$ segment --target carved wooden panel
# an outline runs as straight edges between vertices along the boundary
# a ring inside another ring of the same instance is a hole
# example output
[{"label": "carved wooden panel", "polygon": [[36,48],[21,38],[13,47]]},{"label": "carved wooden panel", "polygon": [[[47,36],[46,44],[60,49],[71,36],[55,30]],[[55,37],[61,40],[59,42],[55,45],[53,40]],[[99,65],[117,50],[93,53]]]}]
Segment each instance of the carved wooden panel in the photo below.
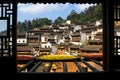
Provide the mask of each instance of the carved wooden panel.
[{"label": "carved wooden panel", "polygon": [[0,57],[11,57],[13,53],[12,50],[12,35],[13,21],[12,23],[13,19],[12,21],[13,16],[12,18],[13,14],[13,4],[11,3],[1,3],[0,6]]}]

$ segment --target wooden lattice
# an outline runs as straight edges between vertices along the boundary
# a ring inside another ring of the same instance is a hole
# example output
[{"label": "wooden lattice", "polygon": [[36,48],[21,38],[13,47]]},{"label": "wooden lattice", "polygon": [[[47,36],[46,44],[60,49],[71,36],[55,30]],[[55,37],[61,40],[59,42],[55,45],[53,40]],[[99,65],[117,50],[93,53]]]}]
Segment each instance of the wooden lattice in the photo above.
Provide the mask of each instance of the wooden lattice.
[{"label": "wooden lattice", "polygon": [[1,30],[0,28],[0,57],[11,57],[13,53],[12,50],[12,33],[13,21],[12,23],[13,19],[12,21],[13,16],[12,18],[13,14],[13,7],[12,3],[3,3],[1,4],[0,5],[0,24],[1,22],[0,26]]}]

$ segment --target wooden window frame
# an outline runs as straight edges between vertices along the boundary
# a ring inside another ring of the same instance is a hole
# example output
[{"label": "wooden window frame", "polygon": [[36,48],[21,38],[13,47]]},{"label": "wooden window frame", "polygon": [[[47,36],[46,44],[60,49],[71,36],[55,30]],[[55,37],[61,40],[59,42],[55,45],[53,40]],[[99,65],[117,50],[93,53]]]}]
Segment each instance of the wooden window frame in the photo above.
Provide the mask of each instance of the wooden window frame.
[{"label": "wooden window frame", "polygon": [[[13,72],[14,69],[15,71],[15,75],[16,75],[16,63],[15,65],[16,57],[16,41],[17,35],[16,37],[17,31],[16,33],[17,29],[17,5],[19,2],[22,3],[38,3],[36,2],[42,3],[56,3],[56,2],[60,3],[64,3],[68,2],[72,3],[76,2],[74,3],[102,3],[103,11],[103,26],[104,24],[103,31],[103,48],[104,46],[103,50],[104,58],[103,62],[104,66],[103,67],[105,71],[104,72],[92,73],[61,73],[63,74],[59,73],[30,73],[31,74],[27,73],[17,73],[17,77],[17,80],[26,80],[24,79],[30,80],[28,79],[32,80],[35,79],[33,80],[38,80],[42,79],[44,80],[53,79],[57,80],[56,79],[64,80],[62,79],[69,79],[73,80],[84,79],[96,80],[97,78],[97,80],[104,79],[110,79],[110,74],[107,73],[114,72],[112,73],[116,72],[114,70],[114,65],[112,65],[114,62],[114,60],[112,60],[114,55],[113,52],[114,54],[114,44],[110,44],[113,43],[114,43],[114,26],[113,17],[113,13],[110,12],[114,12],[113,9],[113,2],[110,1],[111,0],[79,0],[81,1],[73,0],[63,0],[65,1],[61,0],[57,1],[53,0],[50,0],[47,2],[44,0],[13,0],[9,1],[5,0],[7,2],[12,2],[14,7],[13,8],[13,16],[14,14],[13,18],[14,18],[13,20],[15,24],[12,24],[16,27],[13,30],[13,43],[14,41],[13,45],[13,49],[14,51],[13,56],[11,60],[12,64],[13,64],[12,66],[13,68],[8,72],[9,71],[5,71],[9,73]],[[13,75],[12,77],[11,77],[9,78],[13,78],[13,77],[16,78],[16,76],[15,76]],[[114,2],[117,1],[117,0],[114,1]]]}]

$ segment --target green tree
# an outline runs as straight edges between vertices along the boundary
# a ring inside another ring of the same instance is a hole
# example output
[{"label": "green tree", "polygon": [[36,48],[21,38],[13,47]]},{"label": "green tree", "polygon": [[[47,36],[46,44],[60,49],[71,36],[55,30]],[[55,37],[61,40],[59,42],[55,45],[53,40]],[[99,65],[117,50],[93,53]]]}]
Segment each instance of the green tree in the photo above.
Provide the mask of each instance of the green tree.
[{"label": "green tree", "polygon": [[67,17],[68,20],[71,20],[75,18],[75,16],[76,18],[78,14],[77,13],[75,10],[72,10],[71,12]]},{"label": "green tree", "polygon": [[30,20],[29,19],[27,23],[28,29],[29,30],[33,29],[33,27]]},{"label": "green tree", "polygon": [[77,13],[75,10],[72,10],[70,14],[67,16],[67,20],[71,20],[72,23],[77,24],[89,24],[95,22],[96,20],[100,20],[102,17],[102,5],[100,4],[92,6],[91,6],[88,8],[87,8],[82,12],[78,14]]},{"label": "green tree", "polygon": [[67,20],[71,20],[72,23],[78,23],[80,21],[77,19],[79,15],[78,14],[75,10],[72,10],[70,14],[67,16]]},{"label": "green tree", "polygon": [[56,18],[53,24],[55,26],[62,24],[64,21],[64,19],[63,18],[59,16],[57,19]]},{"label": "green tree", "polygon": [[94,11],[94,15],[96,15],[96,19],[101,19],[102,17],[102,4],[98,4],[100,5],[97,5]]}]

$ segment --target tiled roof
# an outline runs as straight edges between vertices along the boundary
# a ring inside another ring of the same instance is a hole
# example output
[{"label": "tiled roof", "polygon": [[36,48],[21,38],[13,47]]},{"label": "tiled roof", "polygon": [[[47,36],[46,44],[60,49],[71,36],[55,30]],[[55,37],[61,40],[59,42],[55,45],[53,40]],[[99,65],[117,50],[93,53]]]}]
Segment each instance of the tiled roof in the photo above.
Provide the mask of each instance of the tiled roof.
[{"label": "tiled roof", "polygon": [[70,45],[69,48],[80,48],[80,46],[78,45]]},{"label": "tiled roof", "polygon": [[104,33],[102,32],[97,32],[96,35],[102,35]]},{"label": "tiled roof", "polygon": [[19,47],[17,45],[17,52],[30,52],[31,50],[31,48],[27,46]]},{"label": "tiled roof", "polygon": [[70,42],[80,42],[80,37],[76,38],[72,38],[72,41]]},{"label": "tiled roof", "polygon": [[69,39],[65,39],[65,42],[70,42],[70,40]]},{"label": "tiled roof", "polygon": [[102,43],[102,40],[90,40],[87,42],[92,43],[97,43],[95,42],[99,43]]},{"label": "tiled roof", "polygon": [[28,44],[26,43],[17,43],[17,46],[26,46]]},{"label": "tiled roof", "polygon": [[94,31],[96,31],[96,29],[88,29],[86,30],[80,30],[83,32],[88,33]]},{"label": "tiled roof", "polygon": [[83,51],[92,51],[90,52],[95,51],[99,51],[100,49],[99,48],[95,48],[89,47],[90,48],[86,47],[82,47],[84,48],[79,48]]},{"label": "tiled roof", "polygon": [[40,31],[39,31],[34,32],[35,35],[40,35],[44,33]]},{"label": "tiled roof", "polygon": [[31,38],[35,39],[40,37],[37,36],[39,35],[31,35],[27,37],[30,39]]},{"label": "tiled roof", "polygon": [[103,38],[103,36],[96,36],[93,38],[102,40]]},{"label": "tiled roof", "polygon": [[28,43],[29,46],[39,46],[39,43]]},{"label": "tiled roof", "polygon": [[17,38],[25,38],[26,36],[26,34],[19,34],[18,33]]},{"label": "tiled roof", "polygon": [[53,49],[49,48],[40,48],[40,52],[46,51],[50,51],[49,52]]},{"label": "tiled roof", "polygon": [[64,46],[69,44],[68,43],[60,43],[60,46]]}]

